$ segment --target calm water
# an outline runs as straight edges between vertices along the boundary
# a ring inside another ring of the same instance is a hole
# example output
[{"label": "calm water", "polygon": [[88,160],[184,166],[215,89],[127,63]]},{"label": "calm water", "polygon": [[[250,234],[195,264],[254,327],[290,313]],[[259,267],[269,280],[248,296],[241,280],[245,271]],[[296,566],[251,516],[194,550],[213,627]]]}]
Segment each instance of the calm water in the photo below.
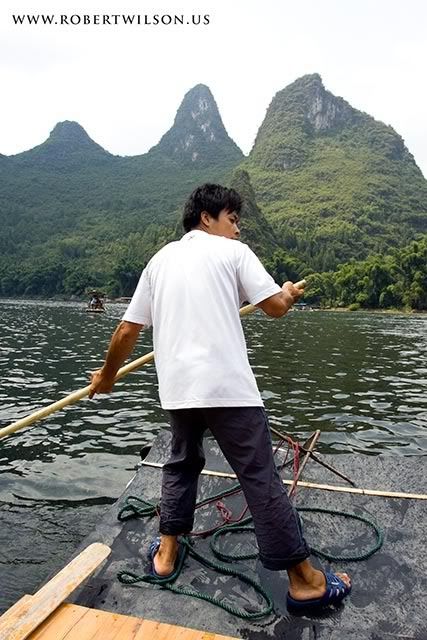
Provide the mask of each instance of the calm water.
[{"label": "calm water", "polygon": [[[296,312],[281,320],[270,320],[259,313],[244,320],[250,358],[273,426],[303,440],[318,427],[323,433],[317,450],[330,453],[357,452],[366,454],[423,455],[427,450],[427,317],[316,312]],[[167,425],[167,417],[158,404],[155,371],[151,364],[121,381],[113,395],[82,401],[36,426],[0,440],[0,612],[24,593],[32,593],[41,580],[52,571],[58,569],[96,522],[109,502],[119,496],[138,462],[140,447],[151,443],[160,429]],[[16,302],[0,301],[0,428],[87,384],[88,372],[98,367],[112,332],[126,307],[110,304],[107,315],[84,314],[82,303]],[[140,337],[135,357],[152,350],[150,331]]]}]

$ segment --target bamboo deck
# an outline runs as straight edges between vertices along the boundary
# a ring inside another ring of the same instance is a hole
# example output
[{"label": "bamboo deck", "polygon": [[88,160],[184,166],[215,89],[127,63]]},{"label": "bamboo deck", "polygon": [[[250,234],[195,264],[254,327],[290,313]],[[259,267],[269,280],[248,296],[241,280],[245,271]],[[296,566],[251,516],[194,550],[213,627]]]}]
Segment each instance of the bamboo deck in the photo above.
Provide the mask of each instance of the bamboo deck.
[{"label": "bamboo deck", "polygon": [[57,609],[34,631],[28,636],[28,640],[166,640],[235,640],[237,639],[209,632],[194,630],[182,627],[104,611],[84,607],[72,604],[63,604]]},{"label": "bamboo deck", "polygon": [[[325,467],[312,465],[309,488],[328,489],[322,496],[321,507],[365,514],[384,527],[385,543],[383,549],[362,564],[352,563],[350,569],[354,585],[352,595],[341,609],[306,619],[288,613],[286,605],[286,579],[281,572],[265,571],[258,562],[241,563],[269,593],[275,604],[274,616],[265,623],[237,620],[212,605],[195,603],[192,598],[178,597],[169,591],[150,588],[138,589],[125,588],[117,579],[117,573],[125,568],[139,572],[146,564],[145,550],[158,530],[157,522],[133,520],[122,526],[117,524],[117,516],[129,495],[155,496],[160,484],[161,467],[169,454],[169,433],[163,433],[125,492],[76,552],[76,557],[33,595],[25,596],[0,617],[0,640],[236,640],[243,637],[264,640],[304,637],[306,632],[324,640],[388,638],[427,638],[426,619],[426,588],[424,567],[426,563],[425,527],[425,493],[417,493],[425,487],[426,466],[420,458],[340,456],[338,465],[362,486],[369,486],[373,478],[384,490],[374,493],[384,498],[373,501],[367,491],[350,487],[338,496],[332,490],[335,486],[325,484]],[[222,580],[188,556],[182,583],[200,585],[202,591],[235,601],[236,605],[255,610],[259,609],[259,598],[250,591],[241,589],[233,579]],[[199,500],[231,487],[234,476],[214,442],[208,438],[206,449],[208,465],[214,470],[200,477]],[[337,526],[337,547],[348,551],[369,548],[371,534],[363,529],[355,529],[352,521],[342,520]],[[315,517],[306,516],[304,524],[321,548],[329,548],[332,523],[318,523]],[[198,530],[205,530],[218,522],[216,505],[199,511],[197,523]],[[318,507],[318,494],[301,490],[298,497],[303,507]],[[242,496],[234,496],[228,502],[234,513],[241,513],[244,505]],[[209,555],[209,540],[198,538],[195,545],[200,552]],[[393,589],[383,589],[390,581],[393,575]],[[345,563],[335,568],[341,570],[348,569]]]}]

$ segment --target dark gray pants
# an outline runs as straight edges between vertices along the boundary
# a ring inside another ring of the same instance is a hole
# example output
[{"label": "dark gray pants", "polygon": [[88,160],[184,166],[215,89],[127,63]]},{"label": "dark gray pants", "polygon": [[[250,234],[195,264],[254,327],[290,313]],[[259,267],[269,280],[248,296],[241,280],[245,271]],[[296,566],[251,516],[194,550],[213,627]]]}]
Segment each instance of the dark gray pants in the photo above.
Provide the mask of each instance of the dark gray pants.
[{"label": "dark gray pants", "polygon": [[225,457],[236,474],[240,483],[253,519],[261,562],[267,568],[273,570],[287,569],[307,558],[310,552],[301,531],[298,515],[288,499],[274,462],[271,438],[266,414],[263,407],[221,407],[213,408],[184,409],[169,411],[172,431],[171,456],[163,468],[160,526],[160,534],[175,535],[189,533],[193,527],[199,473],[204,468],[203,433],[208,428],[212,432]]}]

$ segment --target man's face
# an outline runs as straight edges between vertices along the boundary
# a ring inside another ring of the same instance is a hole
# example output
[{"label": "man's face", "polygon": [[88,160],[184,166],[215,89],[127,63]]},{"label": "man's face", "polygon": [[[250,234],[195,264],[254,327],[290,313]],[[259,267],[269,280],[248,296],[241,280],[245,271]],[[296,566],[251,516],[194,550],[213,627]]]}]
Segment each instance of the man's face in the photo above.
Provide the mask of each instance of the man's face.
[{"label": "man's face", "polygon": [[240,231],[238,225],[239,221],[239,217],[236,212],[223,209],[220,213],[217,219],[214,218],[207,213],[208,219],[205,216],[205,226],[208,233],[232,239],[238,239],[240,235]]}]

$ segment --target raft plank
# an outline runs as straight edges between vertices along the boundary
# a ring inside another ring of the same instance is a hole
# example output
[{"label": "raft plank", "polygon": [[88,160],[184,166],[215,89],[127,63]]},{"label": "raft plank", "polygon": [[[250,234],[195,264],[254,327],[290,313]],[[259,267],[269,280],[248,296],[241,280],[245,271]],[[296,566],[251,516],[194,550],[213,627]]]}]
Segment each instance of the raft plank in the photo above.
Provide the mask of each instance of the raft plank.
[{"label": "raft plank", "polygon": [[157,635],[160,623],[153,621],[144,619],[138,631],[135,636],[132,640],[147,640],[152,638],[157,640]]},{"label": "raft plank", "polygon": [[28,640],[237,640],[236,638],[220,635],[210,632],[196,630],[125,615],[113,613],[71,604],[62,604],[34,631],[28,636]]},{"label": "raft plank", "polygon": [[2,629],[3,620],[4,615],[7,613],[8,616],[12,616],[19,615],[26,606],[28,606],[33,596],[26,594],[23,596],[3,614],[3,616],[0,616],[0,634]]},{"label": "raft plank", "polygon": [[85,608],[78,605],[66,604],[68,605],[62,605],[45,620],[29,637],[32,640],[64,640],[69,632],[77,623],[80,619],[86,615],[87,611]]},{"label": "raft plank", "polygon": [[111,552],[109,547],[101,543],[94,543],[85,549],[30,598],[23,598],[0,618],[0,640],[24,640],[34,630],[64,601],[66,597],[92,573]]},{"label": "raft plank", "polygon": [[[140,625],[139,621],[134,619],[129,622],[126,617],[119,614],[115,614],[95,609],[86,609],[84,614],[71,629],[65,639],[92,640],[114,640],[118,638],[133,638],[136,630]],[[127,634],[123,630],[124,625],[127,625]],[[61,620],[61,612],[58,612],[57,617]],[[42,635],[40,639],[45,640]]]}]

